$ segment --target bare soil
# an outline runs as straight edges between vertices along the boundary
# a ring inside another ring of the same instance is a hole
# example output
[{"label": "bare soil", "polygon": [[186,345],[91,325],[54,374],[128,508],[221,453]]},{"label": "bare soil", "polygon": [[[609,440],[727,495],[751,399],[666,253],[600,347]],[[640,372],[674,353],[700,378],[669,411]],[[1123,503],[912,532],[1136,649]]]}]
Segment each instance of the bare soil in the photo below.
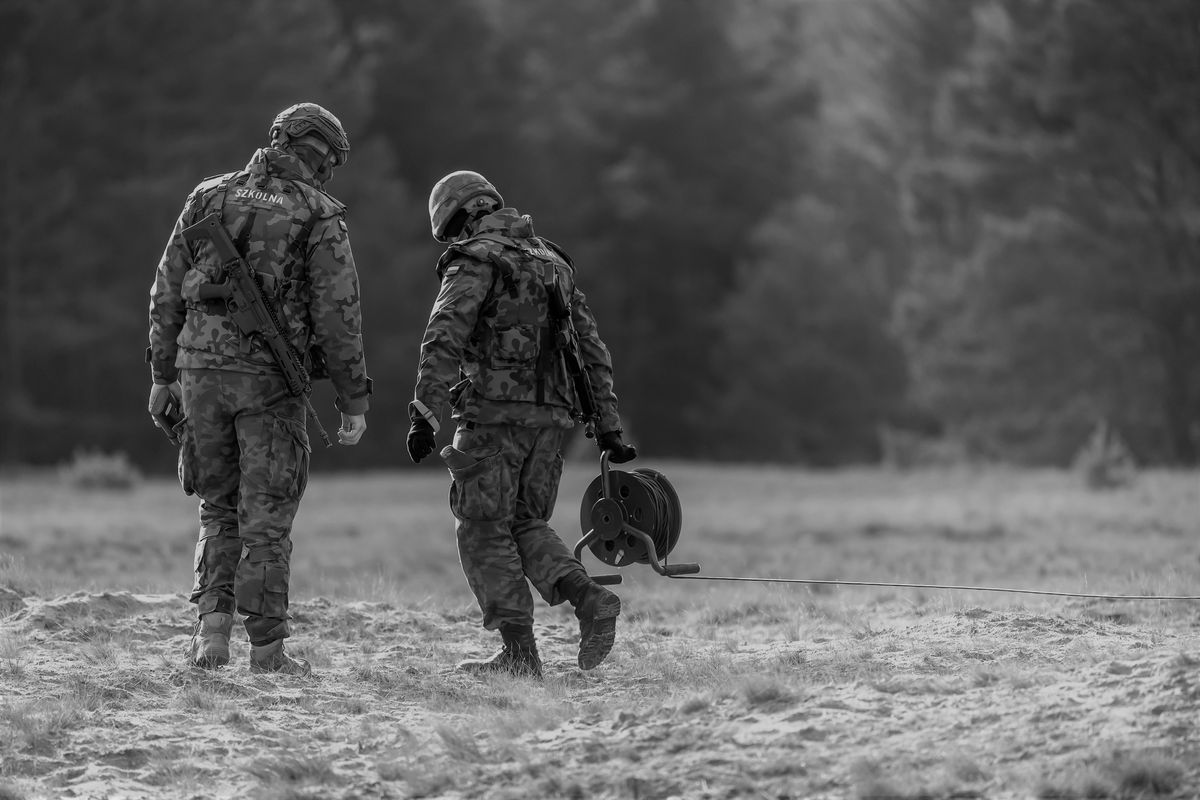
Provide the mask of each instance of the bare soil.
[{"label": "bare soil", "polygon": [[921,615],[879,605],[852,622],[810,608],[752,610],[718,637],[698,638],[649,618],[622,620],[618,648],[602,667],[584,674],[572,661],[577,635],[572,617],[555,613],[537,628],[548,671],[544,680],[465,677],[452,664],[492,644],[468,615],[453,610],[398,608],[386,603],[316,600],[297,604],[298,650],[317,666],[314,678],[251,675],[242,640],[229,667],[210,673],[185,666],[192,610],[182,595],[79,592],[52,599],[23,597],[2,625],[0,744],[9,796],[27,798],[455,797],[770,798],[911,797],[1194,797],[1200,786],[1200,659],[1195,622],[1172,629],[1137,624],[1137,610],[1082,608],[1064,615],[981,608]]}]

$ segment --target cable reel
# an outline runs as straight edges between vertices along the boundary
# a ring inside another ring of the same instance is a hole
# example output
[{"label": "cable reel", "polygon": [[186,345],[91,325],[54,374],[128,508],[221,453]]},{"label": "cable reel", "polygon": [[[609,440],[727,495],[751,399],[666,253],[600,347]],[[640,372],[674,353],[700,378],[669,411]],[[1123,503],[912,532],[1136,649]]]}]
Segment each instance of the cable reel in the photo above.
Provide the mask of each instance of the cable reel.
[{"label": "cable reel", "polygon": [[[584,535],[574,547],[574,556],[578,561],[585,546],[602,562],[618,568],[635,563],[647,563],[661,576],[683,580],[858,586],[998,592],[1092,599],[1135,601],[1200,601],[1200,595],[1141,595],[1089,593],[1003,587],[833,579],[699,575],[701,565],[693,563],[668,564],[666,558],[678,542],[682,524],[682,510],[677,493],[663,474],[652,469],[641,468],[628,472],[609,469],[609,453],[601,452],[601,474],[585,490],[580,512],[581,525]],[[591,576],[598,584],[619,584],[623,578],[618,574]]]},{"label": "cable reel", "polygon": [[[678,542],[682,526],[682,510],[678,495],[666,476],[654,469],[640,468],[627,472],[609,469],[609,452],[601,452],[601,473],[585,490],[580,509],[581,528],[585,536],[575,545],[574,554],[578,560],[584,547],[588,547],[596,558],[609,565],[620,568],[635,563],[648,563],[658,574],[669,577],[700,572],[700,564],[667,564],[666,559]],[[596,583],[613,584],[621,583],[621,575],[593,576]]]}]

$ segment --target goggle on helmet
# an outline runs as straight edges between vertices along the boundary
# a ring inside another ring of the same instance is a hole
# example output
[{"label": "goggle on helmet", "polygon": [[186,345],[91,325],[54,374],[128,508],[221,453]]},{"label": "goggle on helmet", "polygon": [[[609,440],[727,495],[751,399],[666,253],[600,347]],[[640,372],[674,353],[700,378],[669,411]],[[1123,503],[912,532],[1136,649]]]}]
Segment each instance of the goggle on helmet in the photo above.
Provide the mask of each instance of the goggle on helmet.
[{"label": "goggle on helmet", "polygon": [[270,137],[274,141],[281,133],[290,140],[311,134],[326,142],[337,156],[337,163],[342,166],[347,162],[350,148],[348,137],[343,126],[336,116],[318,104],[305,102],[293,105],[283,110],[275,117],[270,130]]}]

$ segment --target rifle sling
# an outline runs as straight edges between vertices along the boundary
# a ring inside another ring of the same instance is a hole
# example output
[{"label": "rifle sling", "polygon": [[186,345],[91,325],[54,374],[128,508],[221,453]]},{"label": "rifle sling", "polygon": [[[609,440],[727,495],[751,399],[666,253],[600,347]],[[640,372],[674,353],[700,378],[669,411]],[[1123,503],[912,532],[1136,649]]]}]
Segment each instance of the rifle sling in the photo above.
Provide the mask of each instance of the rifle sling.
[{"label": "rifle sling", "polygon": [[[258,272],[250,262],[248,255],[250,240],[257,217],[257,209],[251,208],[237,236],[234,240],[234,246],[241,258],[242,268],[249,271],[249,277],[258,284],[265,309],[276,331],[282,339],[292,358],[299,364],[304,364],[288,335],[288,329],[283,323],[271,297],[266,294],[262,278]],[[279,364],[280,369],[284,370],[284,364]]]}]

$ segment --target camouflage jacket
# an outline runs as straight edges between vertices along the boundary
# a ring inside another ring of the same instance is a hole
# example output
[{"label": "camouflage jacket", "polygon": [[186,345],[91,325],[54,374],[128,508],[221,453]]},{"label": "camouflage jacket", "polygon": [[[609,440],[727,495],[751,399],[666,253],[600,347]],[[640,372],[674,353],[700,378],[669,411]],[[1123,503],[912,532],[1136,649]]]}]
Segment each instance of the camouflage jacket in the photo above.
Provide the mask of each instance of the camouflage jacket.
[{"label": "camouflage jacket", "polygon": [[[592,387],[599,409],[599,430],[620,430],[610,355],[597,330],[595,320],[575,282],[575,270],[569,258],[555,244],[534,235],[531,218],[506,207],[481,219],[471,237],[450,246],[440,259],[436,269],[441,282],[422,343],[414,398],[440,420],[449,401],[455,419],[536,427],[547,426],[571,427],[578,412],[578,401],[550,333],[546,283],[555,278],[570,301],[570,314],[579,338],[582,359],[589,367]],[[418,413],[414,404],[409,415]]]},{"label": "camouflage jacket", "polygon": [[242,335],[220,300],[200,299],[199,286],[222,281],[221,267],[208,241],[190,248],[180,232],[213,211],[220,212],[226,229],[259,277],[265,293],[274,305],[295,351],[323,363],[337,395],[336,406],[345,413],[365,413],[370,389],[363,350],[358,282],[342,204],[313,186],[304,167],[293,155],[276,149],[259,149],[244,170],[205,179],[191,192],[168,241],[151,288],[149,361],[155,381],[172,382],[181,368],[209,368],[263,375],[278,371],[268,349],[258,347]]}]

